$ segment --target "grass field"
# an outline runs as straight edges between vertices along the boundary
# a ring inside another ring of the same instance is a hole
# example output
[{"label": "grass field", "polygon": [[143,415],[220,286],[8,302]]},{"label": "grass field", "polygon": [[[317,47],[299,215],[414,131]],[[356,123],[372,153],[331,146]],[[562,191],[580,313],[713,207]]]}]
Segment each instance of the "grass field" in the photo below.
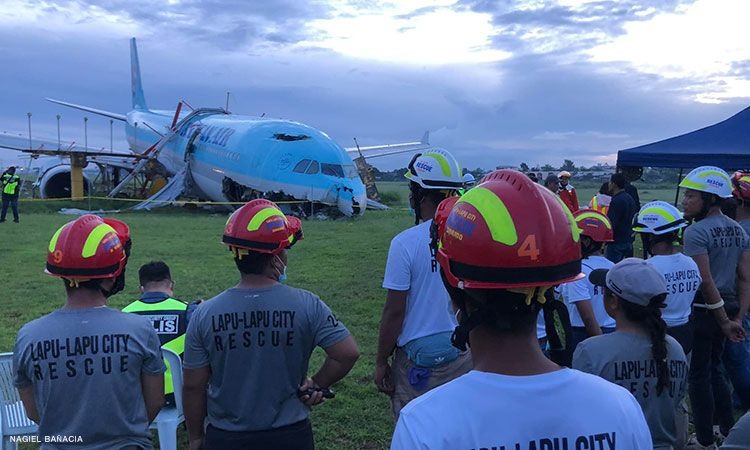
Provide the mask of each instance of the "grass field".
[{"label": "grass field", "polygon": [[[317,446],[321,449],[382,449],[388,447],[392,428],[387,397],[377,393],[371,380],[380,315],[385,292],[380,288],[389,242],[393,236],[413,223],[407,211],[368,212],[362,219],[304,222],[305,240],[290,250],[289,284],[311,290],[321,296],[349,328],[359,343],[362,356],[349,376],[336,386],[337,398],[315,408],[312,416]],[[110,306],[120,308],[138,297],[137,268],[152,259],[163,259],[172,267],[176,296],[186,300],[208,298],[235,284],[238,278],[230,253],[219,243],[227,215],[172,210],[147,213],[127,213],[116,216],[131,225],[134,246],[128,267],[126,291],[110,298]],[[47,244],[54,231],[72,217],[48,213],[24,213],[22,203],[21,224],[5,223],[0,225],[0,253],[4,267],[0,271],[0,283],[5,293],[0,316],[0,351],[11,351],[17,330],[25,323],[61,306],[64,301],[63,282],[43,274]],[[311,371],[319,366],[322,353],[317,352],[311,364]],[[185,433],[181,431],[181,441],[185,443]]]},{"label": "grass field", "polygon": [[[397,192],[400,199],[394,210],[382,212],[368,212],[360,219],[304,222],[305,240],[290,250],[289,284],[316,292],[349,328],[358,341],[362,356],[349,376],[336,386],[337,398],[315,408],[312,416],[317,447],[321,449],[388,449],[392,428],[387,398],[377,392],[371,381],[381,309],[385,296],[381,284],[389,242],[394,235],[413,224],[413,219],[407,210],[408,189],[405,182],[379,183],[382,192]],[[183,208],[159,210],[145,213],[123,213],[116,216],[131,226],[134,245],[128,268],[126,290],[110,299],[110,306],[120,308],[138,297],[137,268],[152,259],[162,259],[171,266],[177,297],[186,300],[209,298],[236,283],[238,277],[229,252],[219,243],[227,214],[213,214]],[[47,243],[57,228],[73,218],[55,213],[60,206],[87,208],[86,201],[79,204],[68,202],[21,202],[21,224],[7,223],[0,225],[0,253],[2,264],[0,283],[5,293],[0,316],[0,351],[11,351],[17,330],[25,323],[61,306],[65,299],[61,281],[43,274]],[[673,200],[674,191],[667,189],[648,190],[640,186],[643,201],[655,198]],[[595,187],[579,188],[581,202],[593,195]],[[311,371],[318,367],[323,357],[319,350],[313,357]],[[123,206],[112,204],[94,204],[105,209]],[[180,431],[181,443],[186,444],[186,432]]]}]

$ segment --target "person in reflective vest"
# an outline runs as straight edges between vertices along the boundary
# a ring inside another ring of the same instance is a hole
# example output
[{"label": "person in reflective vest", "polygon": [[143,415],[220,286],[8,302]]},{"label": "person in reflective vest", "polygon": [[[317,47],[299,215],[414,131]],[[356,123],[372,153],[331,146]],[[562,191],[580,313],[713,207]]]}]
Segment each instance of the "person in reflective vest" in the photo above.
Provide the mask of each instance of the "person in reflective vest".
[{"label": "person in reflective vest", "polygon": [[609,181],[602,184],[598,193],[594,195],[594,196],[589,203],[588,208],[598,211],[607,216],[607,214],[612,197],[609,194]]},{"label": "person in reflective vest", "polygon": [[17,205],[19,193],[20,177],[16,173],[16,168],[12,165],[3,174],[0,183],[0,187],[2,191],[2,211],[0,217],[0,223],[5,221],[8,208],[10,206],[13,213],[15,223],[19,222],[18,208]]},{"label": "person in reflective vest", "polygon": [[[159,337],[162,348],[170,349],[182,357],[184,350],[185,334],[189,317],[199,302],[189,303],[173,298],[174,281],[172,279],[169,267],[163,261],[152,261],[140,267],[139,272],[140,289],[142,293],[141,298],[125,307],[122,311],[144,316],[150,320]],[[168,370],[165,374],[165,401],[168,406],[174,403],[174,389],[172,383],[171,369],[167,363]]]}]

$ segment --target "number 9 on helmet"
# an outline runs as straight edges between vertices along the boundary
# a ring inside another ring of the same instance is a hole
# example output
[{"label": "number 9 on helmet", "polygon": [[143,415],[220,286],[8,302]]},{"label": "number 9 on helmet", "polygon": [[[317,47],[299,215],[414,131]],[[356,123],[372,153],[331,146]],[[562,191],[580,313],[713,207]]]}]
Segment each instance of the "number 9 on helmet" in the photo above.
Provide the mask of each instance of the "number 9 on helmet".
[{"label": "number 9 on helmet", "polygon": [[74,280],[99,279],[115,277],[121,273],[125,265],[126,259],[125,251],[117,231],[99,216],[88,214],[80,217],[62,226],[53,236],[48,247],[47,261],[45,273],[54,276]]}]

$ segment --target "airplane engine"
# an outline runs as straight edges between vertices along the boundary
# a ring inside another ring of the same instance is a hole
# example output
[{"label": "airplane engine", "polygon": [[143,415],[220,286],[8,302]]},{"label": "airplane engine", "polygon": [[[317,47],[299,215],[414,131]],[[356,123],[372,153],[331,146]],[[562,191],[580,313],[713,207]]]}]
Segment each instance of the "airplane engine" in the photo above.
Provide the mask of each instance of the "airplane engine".
[{"label": "airplane engine", "polygon": [[[70,175],[71,169],[69,164],[61,164],[49,168],[40,176],[36,183],[41,198],[69,198],[71,195],[71,188]],[[84,193],[88,193],[89,188],[91,187],[92,181],[84,171],[83,177],[84,179]]]}]

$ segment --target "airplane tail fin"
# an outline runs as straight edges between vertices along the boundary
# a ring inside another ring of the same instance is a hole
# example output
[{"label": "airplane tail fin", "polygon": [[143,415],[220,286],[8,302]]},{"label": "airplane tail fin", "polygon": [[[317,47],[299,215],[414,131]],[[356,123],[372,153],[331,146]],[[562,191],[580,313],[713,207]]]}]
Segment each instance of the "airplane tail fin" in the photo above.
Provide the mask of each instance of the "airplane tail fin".
[{"label": "airplane tail fin", "polygon": [[131,56],[131,83],[132,107],[136,110],[147,111],[148,109],[146,102],[141,79],[140,68],[136,43],[136,39],[132,38],[130,42]]}]

